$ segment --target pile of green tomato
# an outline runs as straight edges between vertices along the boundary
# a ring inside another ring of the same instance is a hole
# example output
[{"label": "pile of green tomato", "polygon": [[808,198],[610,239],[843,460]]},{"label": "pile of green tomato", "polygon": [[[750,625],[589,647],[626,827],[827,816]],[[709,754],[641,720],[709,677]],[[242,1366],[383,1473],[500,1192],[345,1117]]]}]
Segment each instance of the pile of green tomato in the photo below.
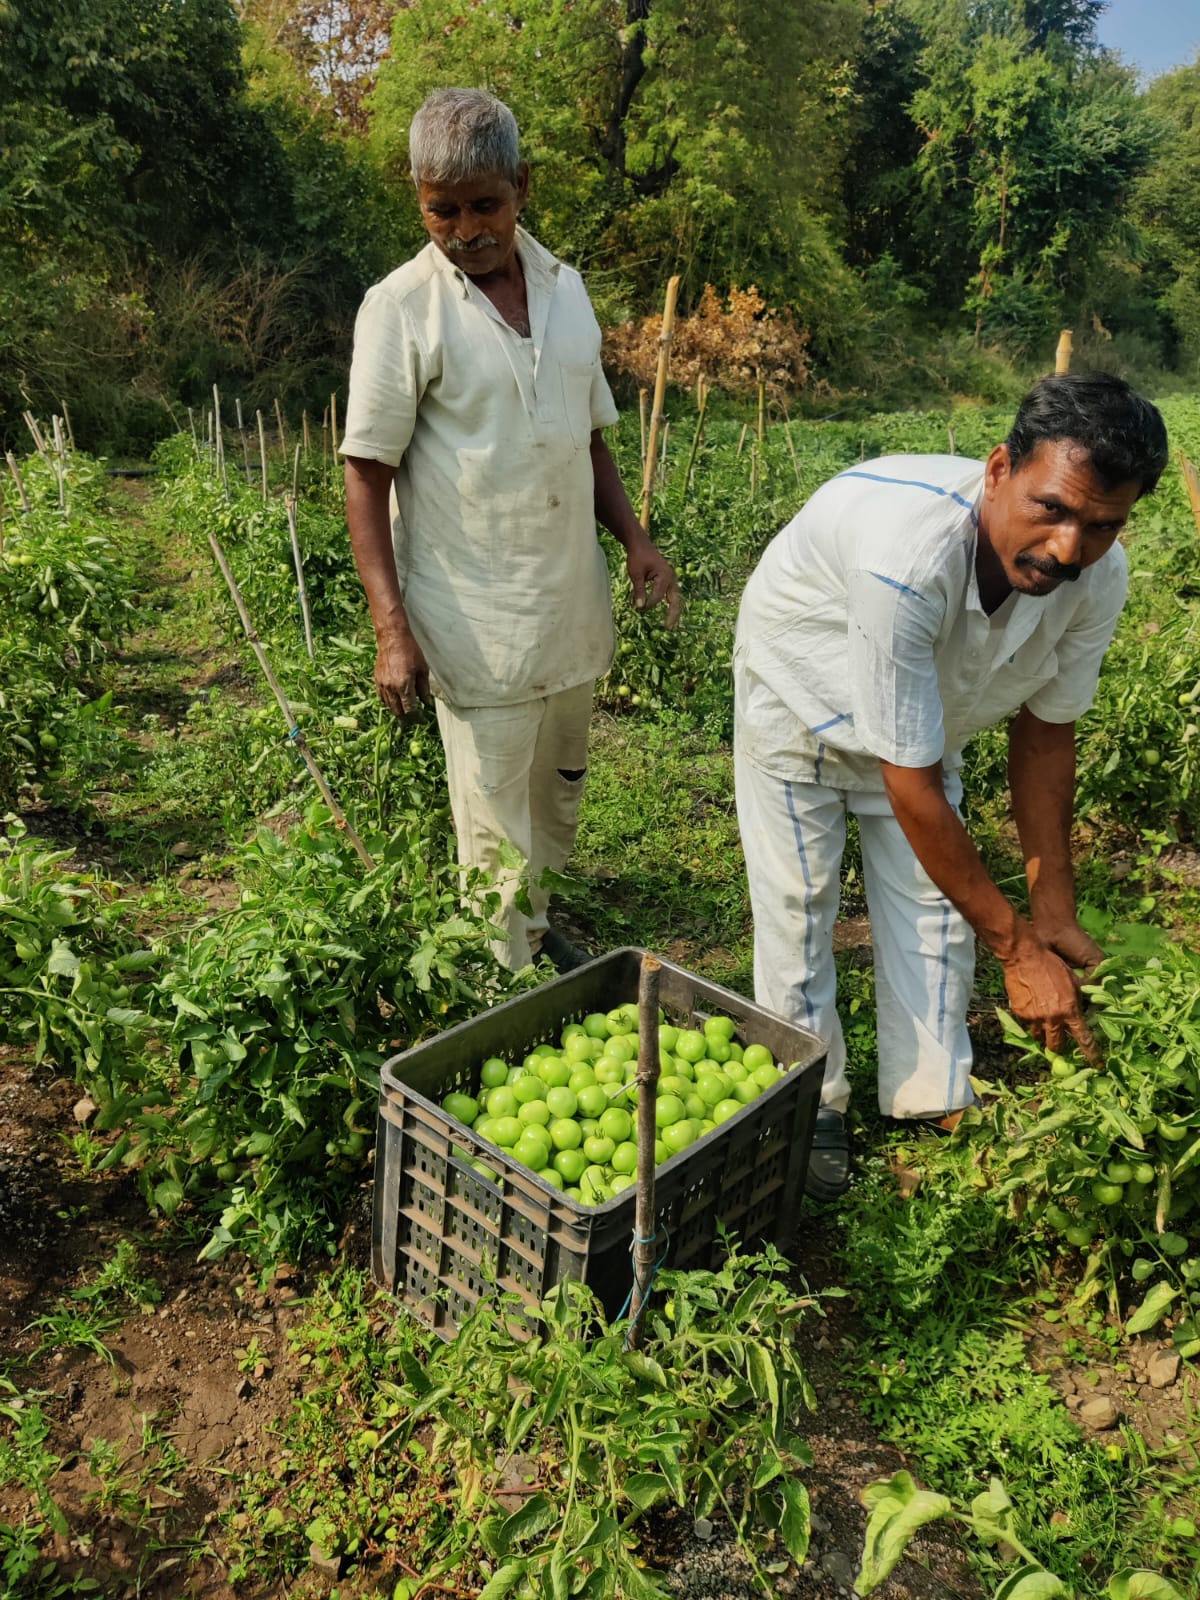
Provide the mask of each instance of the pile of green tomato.
[{"label": "pile of green tomato", "polygon": [[[451,1092],[444,1097],[441,1108],[574,1200],[586,1205],[600,1205],[633,1184],[637,1168],[636,1122],[637,1006],[624,1004],[605,1014],[597,1012],[564,1027],[558,1044],[540,1043],[517,1064],[495,1057],[482,1063],[477,1093]],[[655,1161],[658,1165],[682,1151],[736,1113],[779,1080],[784,1071],[762,1044],[741,1045],[734,1037],[735,1024],[729,1017],[711,1016],[700,1029],[681,1029],[665,1022],[659,1026],[660,1070],[655,1111]],[[481,1175],[494,1180],[497,1174],[485,1161],[471,1163]],[[455,1154],[469,1160],[467,1152],[456,1147]]]}]

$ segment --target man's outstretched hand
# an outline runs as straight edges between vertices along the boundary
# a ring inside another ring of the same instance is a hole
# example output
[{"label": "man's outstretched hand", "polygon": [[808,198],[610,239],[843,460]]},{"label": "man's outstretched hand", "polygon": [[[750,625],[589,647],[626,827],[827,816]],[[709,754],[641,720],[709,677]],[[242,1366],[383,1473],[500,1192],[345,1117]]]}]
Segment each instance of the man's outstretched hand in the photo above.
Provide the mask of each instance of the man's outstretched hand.
[{"label": "man's outstretched hand", "polygon": [[1022,941],[1014,953],[1003,965],[1010,1011],[1047,1050],[1061,1052],[1068,1034],[1075,1039],[1088,1065],[1103,1069],[1103,1055],[1084,1018],[1079,980],[1071,969],[1074,964],[1090,969],[1103,955],[1082,929],[1076,929],[1077,939],[1062,934],[1054,936],[1056,949],[1035,934]]},{"label": "man's outstretched hand", "polygon": [[648,537],[644,536],[629,543],[626,553],[626,567],[632,586],[634,607],[639,611],[663,601],[666,605],[666,627],[671,628],[677,627],[682,611],[682,597],[674,568]]}]

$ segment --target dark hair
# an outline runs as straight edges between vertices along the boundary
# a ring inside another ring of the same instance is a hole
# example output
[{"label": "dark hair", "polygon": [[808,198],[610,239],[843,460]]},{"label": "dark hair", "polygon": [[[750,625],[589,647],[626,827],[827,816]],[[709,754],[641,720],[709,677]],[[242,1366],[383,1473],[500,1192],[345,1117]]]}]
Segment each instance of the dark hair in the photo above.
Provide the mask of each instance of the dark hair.
[{"label": "dark hair", "polygon": [[1042,377],[1021,401],[1006,443],[1013,472],[1044,442],[1067,440],[1080,445],[1107,489],[1138,481],[1139,497],[1153,491],[1168,462],[1167,430],[1158,409],[1119,377],[1096,371]]}]

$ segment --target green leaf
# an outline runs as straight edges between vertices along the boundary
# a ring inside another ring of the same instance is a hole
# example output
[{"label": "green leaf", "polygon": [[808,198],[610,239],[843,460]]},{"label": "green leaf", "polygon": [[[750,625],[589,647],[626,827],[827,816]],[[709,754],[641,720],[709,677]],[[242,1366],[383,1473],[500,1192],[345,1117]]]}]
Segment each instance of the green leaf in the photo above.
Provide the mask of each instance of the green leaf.
[{"label": "green leaf", "polygon": [[1123,1568],[1112,1576],[1106,1592],[1114,1600],[1185,1600],[1183,1592],[1165,1577],[1148,1569]]},{"label": "green leaf", "polygon": [[502,1600],[523,1578],[527,1569],[527,1563],[523,1561],[514,1561],[501,1566],[494,1574],[478,1595],[477,1600]]},{"label": "green leaf", "polygon": [[783,1480],[781,1485],[783,1506],[779,1527],[780,1536],[789,1553],[798,1564],[803,1563],[807,1556],[811,1532],[809,1498],[804,1485],[798,1477]]},{"label": "green leaf", "polygon": [[168,1177],[155,1186],[153,1193],[155,1205],[168,1217],[172,1217],[182,1202],[184,1195],[183,1187],[179,1181]]},{"label": "green leaf", "polygon": [[622,1487],[624,1494],[640,1513],[644,1513],[670,1493],[670,1485],[661,1474],[650,1472],[637,1472],[629,1475],[625,1480]]},{"label": "green leaf", "polygon": [[870,1512],[861,1567],[856,1586],[859,1595],[868,1595],[885,1579],[900,1559],[909,1540],[920,1526],[951,1514],[952,1506],[947,1497],[917,1488],[910,1474],[901,1470],[884,1482],[869,1486],[863,1493],[862,1500]]},{"label": "green leaf", "polygon": [[559,1520],[560,1514],[559,1508],[549,1495],[540,1491],[530,1497],[520,1509],[509,1516],[502,1526],[501,1536],[509,1549],[520,1540],[534,1537]]},{"label": "green leaf", "polygon": [[1167,1309],[1178,1296],[1180,1290],[1166,1282],[1159,1282],[1152,1287],[1141,1304],[1128,1320],[1126,1324],[1127,1335],[1143,1332],[1153,1327],[1161,1320]]},{"label": "green leaf", "polygon": [[653,1384],[659,1388],[666,1389],[668,1385],[664,1370],[657,1361],[640,1351],[625,1351],[622,1358],[627,1370],[636,1377]]},{"label": "green leaf", "polygon": [[636,1565],[627,1553],[622,1549],[616,1563],[619,1587],[626,1600],[664,1600],[665,1591],[646,1571]]},{"label": "green leaf", "polygon": [[1011,1500],[999,1479],[992,1477],[988,1490],[976,1496],[972,1503],[972,1520],[977,1534],[985,1543],[994,1544],[1000,1542],[1013,1543],[1016,1531],[1015,1517]]},{"label": "green leaf", "polygon": [[1069,1593],[1065,1585],[1053,1574],[1039,1567],[1027,1565],[1010,1574],[995,1593],[994,1600],[1054,1600]]},{"label": "green leaf", "polygon": [[56,940],[53,945],[47,964],[47,971],[53,974],[75,978],[78,975],[81,963],[79,958],[66,944]]}]

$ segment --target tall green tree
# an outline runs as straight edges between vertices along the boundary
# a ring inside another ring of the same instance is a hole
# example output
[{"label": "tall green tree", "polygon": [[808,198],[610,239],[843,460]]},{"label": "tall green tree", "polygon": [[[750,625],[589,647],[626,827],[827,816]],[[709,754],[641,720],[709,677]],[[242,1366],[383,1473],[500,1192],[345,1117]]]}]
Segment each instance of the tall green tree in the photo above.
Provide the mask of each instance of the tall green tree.
[{"label": "tall green tree", "polygon": [[1134,210],[1146,242],[1145,281],[1164,320],[1170,357],[1194,376],[1200,373],[1200,54],[1195,62],[1156,79],[1147,92],[1146,102],[1162,133],[1162,144],[1154,164],[1139,181],[1134,197]]},{"label": "tall green tree", "polygon": [[417,0],[395,16],[391,54],[381,69],[374,104],[374,136],[383,160],[402,173],[411,116],[429,88],[452,83],[490,87],[514,108],[534,171],[533,206],[536,224],[551,245],[588,270],[592,285],[616,307],[650,304],[672,270],[685,274],[685,295],[697,295],[707,280],[721,287],[754,281],[769,298],[828,312],[853,287],[837,249],[841,157],[845,146],[848,66],[857,46],[860,0],[816,0],[804,6],[773,0],[536,0],[505,10],[473,0]]}]

